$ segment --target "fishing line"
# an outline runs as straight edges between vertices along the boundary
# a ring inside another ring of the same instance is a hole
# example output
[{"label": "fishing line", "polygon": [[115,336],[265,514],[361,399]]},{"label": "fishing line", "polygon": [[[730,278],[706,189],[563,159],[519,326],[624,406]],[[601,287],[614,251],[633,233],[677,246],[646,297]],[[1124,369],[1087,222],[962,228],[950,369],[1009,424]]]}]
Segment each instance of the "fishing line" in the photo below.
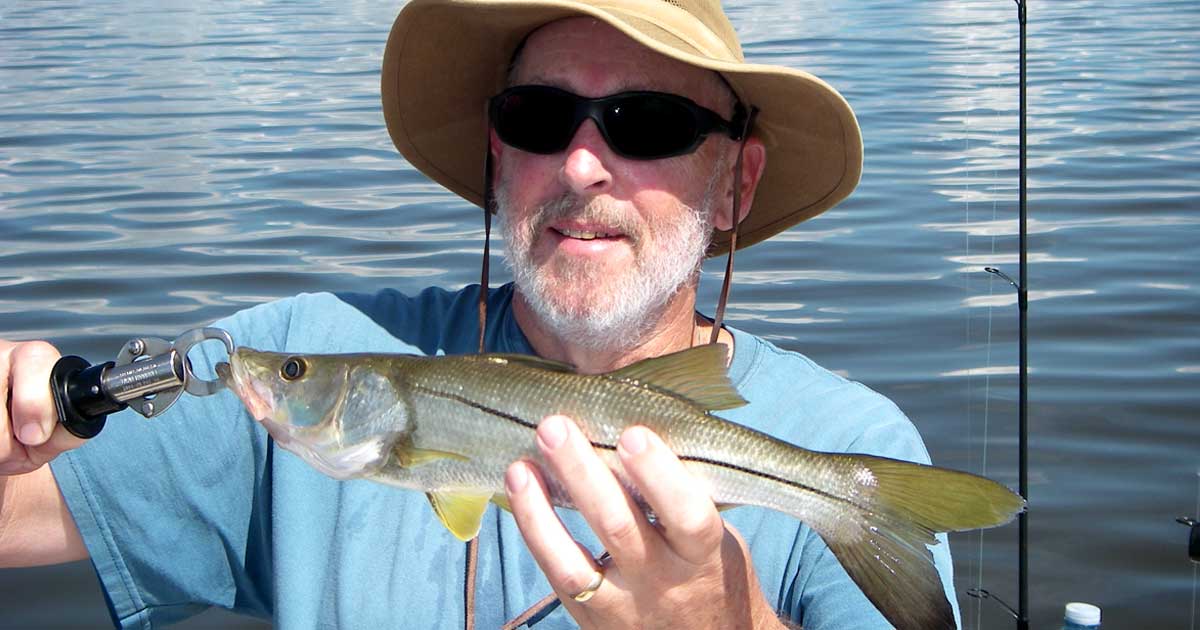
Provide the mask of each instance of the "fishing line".
[{"label": "fishing line", "polygon": [[[971,130],[972,92],[968,91],[963,119],[964,123],[964,145],[963,154],[966,165],[964,183],[964,216],[963,223],[964,245],[964,262],[971,265],[971,183],[974,171],[970,168]],[[967,400],[968,445],[969,457],[973,460],[974,452],[974,436],[975,420],[973,416],[973,392],[975,369],[968,367],[967,372],[966,396]],[[964,307],[965,317],[965,346],[969,348],[972,342],[972,316],[969,304],[971,271],[967,271],[962,274],[963,282],[963,294],[969,299]],[[976,577],[976,589],[982,591],[983,561],[983,530],[975,532],[977,547],[974,570]],[[987,394],[985,388],[982,449],[979,475],[986,475],[987,465]],[[983,603],[981,599],[975,599],[973,603],[975,616],[975,628],[981,627]],[[971,38],[967,38],[967,56],[971,58],[974,54]],[[990,356],[990,321],[989,319],[988,350]]]},{"label": "fishing line", "polygon": [[[990,378],[992,374],[993,325],[994,317],[994,274],[988,274],[987,313],[985,352],[982,432],[979,475],[986,476],[988,471],[990,404]],[[964,154],[968,162],[965,187],[966,193],[964,224],[966,259],[970,265],[970,183],[975,170],[970,167],[971,111],[974,106],[968,94],[964,123],[965,129]],[[976,574],[976,590],[983,592],[984,552],[984,531],[980,529],[977,533]],[[989,187],[992,199],[991,225],[996,225],[999,204],[998,197],[1001,193],[998,169],[994,165]],[[971,401],[973,370],[968,370],[968,428],[973,428]],[[975,628],[982,628],[982,599],[978,599],[975,606]],[[997,239],[996,231],[991,229],[989,258],[995,260]],[[1001,132],[997,129],[992,132],[992,146],[999,146]],[[969,306],[967,312],[967,343],[970,344],[971,316]],[[967,53],[968,57],[975,54],[968,40]],[[969,271],[963,278],[969,278]]]},{"label": "fishing line", "polygon": [[[971,260],[970,249],[970,188],[972,173],[969,167],[970,143],[970,114],[972,106],[972,97],[968,92],[964,116],[964,145],[963,154],[968,163],[964,184],[964,218],[963,222],[964,246],[964,260],[969,265]],[[968,442],[969,458],[973,459],[974,451],[973,431],[974,425],[972,397],[974,369],[967,368],[967,404]],[[982,589],[982,530],[975,533],[978,543],[978,553],[975,561],[976,589]],[[971,315],[969,303],[964,306],[965,320],[965,346],[969,349],[971,342]],[[975,616],[975,627],[980,628],[982,611],[982,600],[973,601]],[[970,298],[970,271],[962,273],[964,297]],[[981,476],[986,473],[986,427],[984,433]],[[973,54],[970,38],[968,38],[967,49],[968,58]]]},{"label": "fishing line", "polygon": [[[994,294],[994,274],[988,274],[987,327],[985,349],[985,356],[982,435],[981,476],[987,476],[987,462],[989,435],[990,389],[990,377],[992,373],[992,354],[994,302],[992,298]],[[984,530],[980,530],[978,534],[978,564],[977,587],[982,589]],[[993,226],[997,220],[998,204],[997,197],[999,193],[997,186],[998,173],[994,168],[992,179],[992,220]],[[995,230],[991,230],[990,257],[994,260],[996,252],[996,237]],[[977,627],[981,627],[981,620],[977,614]],[[978,608],[982,610],[982,600]]]},{"label": "fishing line", "polygon": [[[1027,0],[1015,0],[1019,28],[1018,43],[1018,118],[1019,122],[1018,175],[1018,282],[996,268],[985,266],[984,270],[1005,280],[1016,289],[1018,317],[1018,481],[1020,494],[1028,503],[1028,384],[1027,321],[1028,299],[1027,256],[1027,39]],[[1016,621],[1017,630],[1030,630],[1028,586],[1028,511],[1022,511],[1018,516],[1018,608],[1015,610],[985,590],[978,588],[971,589],[968,594],[978,598],[994,598],[1011,613]],[[990,350],[990,322],[992,306],[989,302],[989,354]],[[993,224],[996,209],[993,205]],[[995,244],[993,235],[993,254]]]}]

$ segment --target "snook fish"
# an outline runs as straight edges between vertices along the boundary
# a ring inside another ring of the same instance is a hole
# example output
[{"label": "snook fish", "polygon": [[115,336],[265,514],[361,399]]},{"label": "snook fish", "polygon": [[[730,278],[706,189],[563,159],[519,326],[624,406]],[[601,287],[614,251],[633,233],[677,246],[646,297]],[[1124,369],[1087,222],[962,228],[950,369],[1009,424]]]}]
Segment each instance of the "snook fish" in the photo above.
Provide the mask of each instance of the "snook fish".
[{"label": "snook fish", "polygon": [[[656,431],[720,506],[755,505],[790,514],[818,532],[859,587],[892,624],[902,629],[954,628],[953,616],[927,546],[937,544],[934,533],[994,526],[1010,521],[1025,505],[1020,497],[996,482],[966,473],[867,455],[822,453],[803,449],[710,414],[746,404],[726,376],[724,347],[712,344],[650,359],[602,375],[580,375],[567,365],[529,356],[496,354],[438,357],[380,354],[312,355],[273,353],[241,347],[217,371],[279,445],[335,479],[364,478],[426,492],[438,518],[455,536],[466,541],[476,535],[489,500],[505,506],[504,473],[509,463],[521,459],[542,462],[533,434],[539,421],[556,412],[572,417],[638,503],[647,508],[623,472],[614,448],[623,430],[638,423]],[[559,480],[545,474],[553,503],[573,507]]]}]

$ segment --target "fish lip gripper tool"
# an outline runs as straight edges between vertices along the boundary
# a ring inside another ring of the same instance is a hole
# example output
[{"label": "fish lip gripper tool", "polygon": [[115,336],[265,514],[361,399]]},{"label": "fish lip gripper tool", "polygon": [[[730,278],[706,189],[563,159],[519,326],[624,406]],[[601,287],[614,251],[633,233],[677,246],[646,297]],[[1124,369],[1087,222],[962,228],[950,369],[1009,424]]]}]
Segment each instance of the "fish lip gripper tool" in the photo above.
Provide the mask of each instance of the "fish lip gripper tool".
[{"label": "fish lip gripper tool", "polygon": [[195,346],[205,341],[216,340],[222,342],[227,352],[232,355],[235,348],[232,338],[226,330],[208,327],[186,331],[173,341],[150,337],[135,338],[124,344],[115,361],[93,365],[81,357],[70,355],[61,357],[51,369],[50,384],[59,421],[72,435],[88,440],[103,430],[108,414],[130,407],[147,419],[165,412],[184,392],[198,396],[213,395],[225,387],[219,380],[205,380],[194,375],[187,353]]}]

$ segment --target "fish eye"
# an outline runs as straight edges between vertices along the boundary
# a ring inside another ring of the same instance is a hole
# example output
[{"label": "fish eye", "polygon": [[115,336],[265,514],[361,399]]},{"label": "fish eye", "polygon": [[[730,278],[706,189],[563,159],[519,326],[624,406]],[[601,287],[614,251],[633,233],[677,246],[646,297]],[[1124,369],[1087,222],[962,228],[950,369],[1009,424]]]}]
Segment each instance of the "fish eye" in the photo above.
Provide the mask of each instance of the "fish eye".
[{"label": "fish eye", "polygon": [[291,381],[301,378],[305,373],[307,369],[307,363],[302,357],[289,357],[282,365],[280,369],[280,376],[285,380]]}]

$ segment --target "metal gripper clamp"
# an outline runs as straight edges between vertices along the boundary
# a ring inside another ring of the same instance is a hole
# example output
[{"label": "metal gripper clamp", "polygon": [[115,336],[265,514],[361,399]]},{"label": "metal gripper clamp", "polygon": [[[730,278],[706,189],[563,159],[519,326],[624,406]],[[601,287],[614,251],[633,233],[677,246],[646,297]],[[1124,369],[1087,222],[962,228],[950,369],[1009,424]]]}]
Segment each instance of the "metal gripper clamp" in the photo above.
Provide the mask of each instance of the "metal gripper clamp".
[{"label": "metal gripper clamp", "polygon": [[155,417],[173,405],[184,392],[198,396],[207,396],[219,391],[225,386],[218,380],[204,380],[194,375],[187,354],[195,345],[208,340],[220,340],[231,355],[235,347],[229,332],[216,328],[202,328],[187,331],[171,342],[153,337],[134,338],[123,345],[115,361],[94,365],[77,356],[64,356],[52,367],[51,387],[60,421],[69,432],[81,438],[92,438],[103,429],[108,414],[130,407],[145,418]]}]

